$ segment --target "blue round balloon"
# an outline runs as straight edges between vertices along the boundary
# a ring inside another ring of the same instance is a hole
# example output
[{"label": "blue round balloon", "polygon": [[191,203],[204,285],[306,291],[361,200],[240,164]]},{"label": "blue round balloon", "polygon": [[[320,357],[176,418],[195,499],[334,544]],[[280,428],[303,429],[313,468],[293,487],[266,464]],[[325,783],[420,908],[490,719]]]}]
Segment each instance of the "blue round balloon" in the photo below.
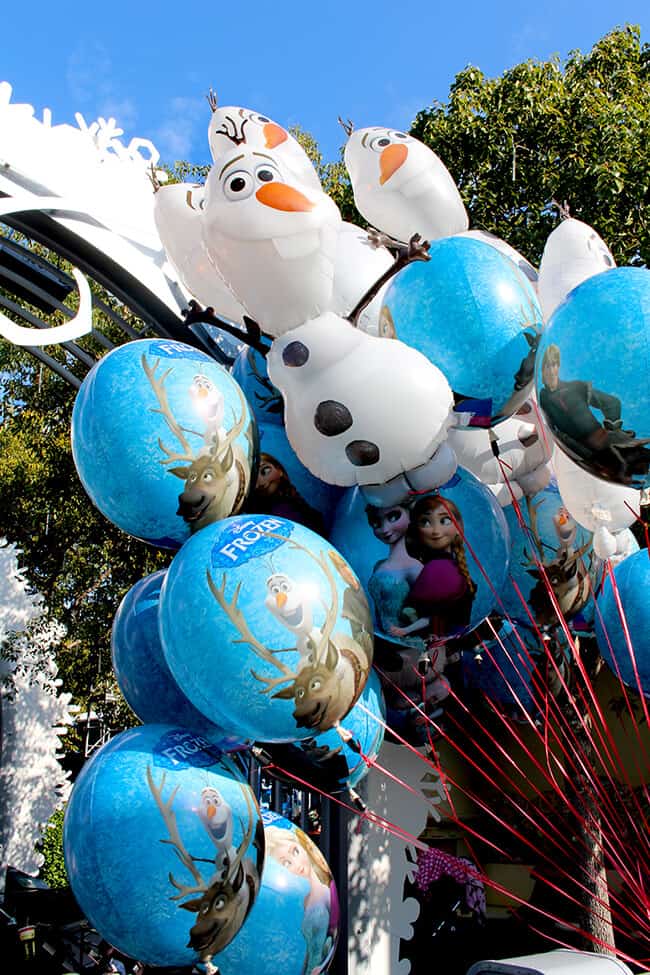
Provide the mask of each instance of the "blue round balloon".
[{"label": "blue round balloon", "polygon": [[347,788],[355,788],[367,773],[369,766],[365,760],[373,761],[377,756],[383,743],[386,718],[386,708],[379,678],[372,670],[359,699],[340,724],[343,731],[351,736],[353,748],[334,730],[328,731],[311,738],[288,744],[264,744],[263,748],[270,756],[274,769],[271,773],[295,786],[294,776],[320,791],[335,794]]},{"label": "blue round balloon", "polygon": [[337,892],[329,866],[315,843],[301,830],[288,820],[273,812],[262,812],[267,853],[259,895],[247,922],[235,939],[217,958],[221,975],[257,975],[261,972],[281,971],[285,975],[316,975],[327,970],[334,956],[340,927],[340,912]]},{"label": "blue round balloon", "polygon": [[650,393],[648,385],[648,365],[650,361],[650,276],[647,269],[624,267],[608,270],[585,281],[573,290],[552,315],[538,350],[536,372],[538,400],[553,434],[562,448],[576,463],[597,476],[641,488],[650,486]]},{"label": "blue round balloon", "polygon": [[[644,696],[650,697],[650,603],[648,599],[650,588],[650,558],[645,548],[629,556],[614,569],[614,577],[633,650],[631,654],[617,605],[615,592],[608,576],[597,600],[597,611],[595,615],[597,642],[602,655],[612,670],[620,675],[623,682],[638,691],[639,685]],[[639,678],[638,683],[634,671],[636,665]]]},{"label": "blue round balloon", "polygon": [[490,491],[468,472],[459,468],[451,480],[432,494],[415,497],[402,504],[381,508],[365,504],[362,492],[356,488],[348,491],[338,508],[331,536],[333,542],[348,560],[371,598],[376,633],[384,639],[422,651],[430,643],[461,635],[475,626],[491,612],[507,576],[509,540],[503,513]]},{"label": "blue round balloon", "polygon": [[592,534],[575,521],[565,506],[555,479],[551,478],[549,485],[542,491],[532,497],[523,498],[517,503],[526,527],[521,526],[514,504],[504,510],[511,538],[510,575],[501,592],[502,603],[497,608],[515,621],[526,625],[550,626],[558,624],[558,616],[538,562],[542,565],[565,619],[573,619],[586,611],[596,583],[592,542]]},{"label": "blue round balloon", "polygon": [[516,721],[526,721],[526,715],[534,715],[537,709],[533,699],[532,676],[535,666],[531,653],[539,650],[539,645],[533,633],[522,626],[517,627],[505,621],[499,632],[499,639],[489,640],[475,651],[464,651],[463,656],[463,680],[465,691],[474,691],[486,696]]},{"label": "blue round balloon", "polygon": [[535,352],[542,329],[542,313],[533,286],[515,263],[490,245],[466,237],[452,237],[432,242],[429,262],[414,262],[399,272],[384,298],[384,314],[391,316],[397,338],[421,352],[444,373],[458,400],[456,408],[463,425],[486,426],[513,414],[529,393],[533,379]]},{"label": "blue round balloon", "polygon": [[164,653],[176,682],[199,710],[219,725],[260,741],[289,741],[308,737],[335,726],[358,700],[372,664],[372,625],[368,603],[358,581],[343,558],[318,535],[288,520],[267,516],[251,515],[232,518],[210,526],[193,536],[175,557],[167,573],[160,599],[160,630]]},{"label": "blue round balloon", "polygon": [[85,765],[74,786],[65,814],[64,845],[66,867],[72,890],[86,916],[103,937],[122,952],[151,965],[168,966],[207,962],[234,938],[249,913],[260,886],[264,852],[262,821],[253,792],[229,759],[206,738],[188,730],[168,725],[150,725],[122,732],[105,745]]},{"label": "blue round balloon", "polygon": [[72,449],[77,472],[92,502],[109,520],[128,533],[160,547],[178,548],[193,531],[242,509],[250,484],[256,440],[254,423],[242,391],[226,370],[205,354],[185,344],[166,340],[137,340],[112,350],[90,370],[76,397],[72,419]]},{"label": "blue round balloon", "polygon": [[312,475],[299,460],[290,445],[283,426],[275,424],[259,425],[260,454],[256,480],[245,508],[252,513],[269,514],[289,519],[325,536],[330,529],[336,506],[342,495],[342,489],[325,483]]},{"label": "blue round balloon", "polygon": [[243,390],[255,418],[259,424],[267,424],[284,425],[284,405],[281,392],[269,380],[265,356],[248,346],[241,351],[233,363],[232,374]]},{"label": "blue round balloon", "polygon": [[160,593],[166,570],[161,570],[137,582],[124,597],[114,618],[111,637],[112,662],[117,683],[130,708],[143,723],[163,723],[174,722],[205,734],[225,752],[248,747],[249,742],[230,734],[215,725],[196,709],[180,690],[173,678],[164,656],[159,634],[158,617]]}]

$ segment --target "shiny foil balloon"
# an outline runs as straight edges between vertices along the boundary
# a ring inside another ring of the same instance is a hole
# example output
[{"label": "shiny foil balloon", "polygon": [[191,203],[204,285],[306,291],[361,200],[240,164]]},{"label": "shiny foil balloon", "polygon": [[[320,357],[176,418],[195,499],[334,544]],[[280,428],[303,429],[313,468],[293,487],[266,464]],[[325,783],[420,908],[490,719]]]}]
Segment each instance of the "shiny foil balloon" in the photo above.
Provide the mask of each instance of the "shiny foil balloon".
[{"label": "shiny foil balloon", "polygon": [[269,773],[295,786],[296,782],[294,776],[323,792],[334,794],[356,786],[365,776],[370,768],[365,759],[374,760],[383,745],[386,710],[380,681],[376,672],[372,671],[358,701],[341,722],[341,728],[352,736],[353,747],[343,742],[338,732],[331,730],[299,742],[283,744],[263,744],[263,751],[269,754],[273,767],[269,769]]},{"label": "shiny foil balloon", "polygon": [[314,975],[328,970],[334,955],[340,928],[340,911],[336,887],[328,864],[318,847],[301,829],[277,813],[264,811],[262,815],[267,853],[259,895],[247,923],[234,941],[216,960],[222,975],[257,975],[261,972],[281,971],[283,975]]},{"label": "shiny foil balloon", "polygon": [[597,600],[596,623],[596,636],[600,652],[614,673],[619,674],[623,682],[641,693],[646,697],[650,697],[650,605],[648,598],[650,583],[650,561],[646,548],[628,557],[615,568],[614,575],[622,610],[622,615],[628,630],[632,651],[627,641],[613,586],[610,579],[606,578],[602,591]]},{"label": "shiny foil balloon", "polygon": [[250,486],[255,437],[254,422],[242,391],[227,372],[204,353],[177,341],[135,340],[112,350],[90,370],[76,397],[72,419],[72,450],[79,478],[93,503],[107,518],[127,533],[161,547],[178,548],[192,532],[241,510]]},{"label": "shiny foil balloon", "polygon": [[273,152],[296,177],[301,182],[320,192],[322,189],[318,175],[309,157],[297,139],[280,125],[262,113],[241,107],[231,106],[218,106],[215,101],[208,129],[208,137],[211,153],[215,164],[223,165],[223,157],[232,151],[233,146],[242,145],[257,151],[261,159],[265,158],[264,154]]},{"label": "shiny foil balloon", "polygon": [[509,540],[503,513],[489,490],[468,472],[460,469],[437,493],[411,498],[408,502],[383,508],[367,504],[360,490],[349,491],[339,506],[331,537],[353,567],[371,600],[376,633],[384,639],[422,651],[428,644],[461,635],[475,626],[495,608],[496,597],[507,577]]},{"label": "shiny foil balloon", "polygon": [[572,619],[584,611],[591,599],[593,587],[596,583],[592,546],[592,534],[576,522],[567,508],[555,482],[552,478],[547,488],[532,497],[527,497],[518,503],[525,527],[521,526],[514,505],[505,511],[511,539],[510,576],[501,593],[502,609],[515,621],[532,626],[531,615],[538,627],[558,624],[558,617],[539,565],[542,565],[551,588],[565,618]]},{"label": "shiny foil balloon", "polygon": [[245,509],[251,513],[268,514],[288,519],[302,525],[323,536],[328,536],[335,510],[343,490],[319,480],[301,463],[289,443],[284,428],[275,424],[269,424],[258,427],[260,451],[255,480]]},{"label": "shiny foil balloon", "polygon": [[639,489],[650,485],[650,393],[648,383],[648,363],[650,359],[650,276],[646,269],[625,267],[611,269],[591,277],[573,290],[552,316],[539,346],[536,368],[536,377],[538,401],[556,441],[575,462],[596,476]]},{"label": "shiny foil balloon", "polygon": [[341,220],[337,205],[323,191],[301,181],[284,163],[279,153],[263,153],[240,145],[231,149],[208,174],[201,220],[204,244],[211,261],[246,311],[268,335],[277,336],[326,310],[331,302],[337,241]]},{"label": "shiny foil balloon", "polygon": [[529,280],[510,259],[488,244],[464,237],[455,237],[433,242],[430,251],[431,261],[412,263],[399,273],[386,294],[384,306],[394,325],[397,338],[421,352],[445,374],[456,397],[456,423],[461,426],[488,426],[514,413],[526,398],[532,386],[535,354],[542,328],[542,316],[535,292]]},{"label": "shiny foil balloon", "polygon": [[552,314],[566,298],[572,290],[584,281],[593,276],[616,266],[614,258],[609,249],[593,228],[579,220],[569,218],[563,220],[551,233],[546,242],[540,265],[538,293],[545,321],[549,320]]},{"label": "shiny foil balloon", "polygon": [[201,224],[201,210],[203,205],[204,185],[180,182],[160,187],[154,195],[154,217],[157,230],[169,261],[189,294],[203,305],[212,307],[218,316],[240,324],[243,319],[244,311],[211,263],[203,244]]},{"label": "shiny foil balloon", "polygon": [[226,520],[195,534],[175,557],[165,579],[160,599],[160,627],[164,652],[175,680],[197,708],[217,724],[260,741],[290,741],[309,737],[334,727],[348,712],[361,694],[372,663],[372,625],[368,604],[360,584],[343,558],[320,536],[293,522],[271,516],[249,515]]},{"label": "shiny foil balloon", "polygon": [[207,963],[234,938],[250,912],[260,887],[264,853],[262,821],[253,792],[229,758],[219,751],[208,738],[172,725],[149,725],[122,732],[101,748],[81,770],[65,812],[64,841],[66,868],[72,890],[83,911],[102,937],[122,952],[151,966],[177,966]]},{"label": "shiny foil balloon", "polygon": [[145,724],[174,722],[204,734],[224,752],[246,747],[249,743],[226,732],[207,720],[182,693],[174,680],[164,657],[159,635],[158,618],[160,591],[167,570],[161,570],[137,582],[124,597],[114,618],[111,636],[112,662],[116,680],[125,699],[137,717]]},{"label": "shiny foil balloon", "polygon": [[468,228],[468,218],[458,188],[442,160],[426,145],[407,133],[388,128],[375,126],[352,131],[345,147],[344,158],[352,186],[357,209],[372,226],[401,241],[408,242],[414,233],[431,240],[459,233]]}]

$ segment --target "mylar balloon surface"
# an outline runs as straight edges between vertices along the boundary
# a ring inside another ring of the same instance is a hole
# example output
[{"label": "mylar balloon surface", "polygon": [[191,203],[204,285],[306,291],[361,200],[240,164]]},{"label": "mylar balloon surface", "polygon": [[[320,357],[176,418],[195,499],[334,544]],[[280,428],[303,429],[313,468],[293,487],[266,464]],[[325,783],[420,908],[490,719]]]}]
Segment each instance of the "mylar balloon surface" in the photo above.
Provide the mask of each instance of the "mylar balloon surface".
[{"label": "mylar balloon surface", "polygon": [[318,175],[309,157],[298,141],[288,131],[265,115],[249,109],[231,106],[219,107],[215,105],[208,129],[208,137],[211,153],[215,164],[223,165],[223,158],[236,146],[243,145],[254,150],[260,150],[265,153],[273,152],[282,162],[299,180],[318,192],[322,189]]},{"label": "mylar balloon surface", "polygon": [[[376,633],[386,639],[423,651],[428,644],[463,634],[476,625],[491,612],[507,576],[509,537],[503,513],[489,490],[460,467],[453,478],[436,493],[385,508],[367,505],[360,490],[351,491],[340,503],[331,538],[349,561],[371,599]],[[490,579],[493,591],[484,575]]]},{"label": "mylar balloon surface", "polygon": [[315,478],[299,460],[289,443],[283,428],[274,424],[259,426],[260,451],[256,479],[245,509],[251,513],[266,514],[291,520],[325,537],[329,531],[337,504],[343,490]]},{"label": "mylar balloon surface", "polygon": [[365,595],[345,560],[318,535],[289,521],[269,516],[249,515],[226,520],[195,534],[175,557],[165,579],[160,602],[161,637],[167,662],[180,688],[200,710],[218,724],[261,741],[293,741],[333,728],[348,712],[360,695],[372,664],[372,623]]},{"label": "mylar balloon surface", "polygon": [[386,710],[380,681],[373,669],[357,702],[341,722],[341,728],[352,736],[355,747],[343,742],[337,731],[331,730],[311,738],[293,743],[263,745],[264,751],[268,752],[275,767],[270,773],[295,785],[292,775],[327,794],[335,794],[347,788],[354,788],[365,776],[370,768],[365,759],[372,761],[379,754],[384,738],[384,723],[386,719]]},{"label": "mylar balloon surface", "polygon": [[[343,221],[338,236],[331,310],[342,317],[351,313],[360,299],[367,291],[393,264],[393,258],[385,247],[373,244],[367,232],[352,224]],[[358,327],[369,334],[390,338],[394,337],[389,322],[381,314],[383,298],[387,285],[384,285],[361,314],[358,321]]]},{"label": "mylar balloon surface", "polygon": [[298,457],[317,478],[339,486],[381,484],[409,469],[427,465],[447,435],[453,396],[444,375],[421,354],[403,343],[367,335],[331,312],[307,323],[274,341],[268,357],[269,378],[284,394],[286,433]]},{"label": "mylar balloon surface", "polygon": [[568,511],[581,526],[594,533],[602,525],[612,534],[628,527],[640,516],[641,496],[640,491],[606,481],[589,473],[579,466],[560,450],[556,449],[553,458],[553,463],[558,487]]},{"label": "mylar balloon surface", "polygon": [[204,734],[224,751],[230,751],[250,744],[217,727],[195,708],[180,690],[174,680],[164,657],[158,629],[158,617],[160,590],[167,570],[161,570],[140,580],[131,588],[122,601],[114,618],[111,636],[112,663],[117,683],[128,704],[139,719],[146,724],[174,722]]},{"label": "mylar balloon surface", "polygon": [[458,425],[487,426],[514,413],[527,397],[533,382],[535,354],[542,328],[541,310],[531,283],[511,260],[490,245],[464,237],[455,237],[432,243],[429,262],[416,262],[406,267],[397,275],[385,296],[385,307],[393,322],[397,338],[421,352],[444,373],[456,396],[456,421]]},{"label": "mylar balloon surface", "polygon": [[219,970],[225,975],[252,975],[279,970],[285,975],[316,975],[327,970],[333,958],[339,933],[340,913],[337,891],[330,869],[323,855],[314,842],[298,827],[277,813],[266,811],[262,813],[267,853],[259,896],[246,924],[236,939],[217,959]]},{"label": "mylar balloon surface", "polygon": [[262,156],[241,145],[224,156],[208,175],[201,217],[204,243],[210,259],[247,313],[269,335],[277,336],[328,309],[331,303],[337,242],[341,218],[335,203],[322,191],[300,182],[278,157],[267,154]]},{"label": "mylar balloon surface", "polygon": [[604,271],[615,267],[615,261],[608,247],[593,228],[579,220],[569,218],[562,221],[551,233],[546,242],[539,270],[538,293],[545,321],[548,321],[553,313],[566,298],[573,289],[589,278]]},{"label": "mylar balloon surface", "polygon": [[204,247],[202,236],[201,211],[204,195],[204,187],[200,184],[176,183],[160,187],[154,195],[154,217],[157,229],[169,261],[186,290],[202,304],[213,308],[218,316],[234,322],[241,322],[244,311],[211,263]]},{"label": "mylar balloon surface", "polygon": [[578,464],[596,476],[640,489],[650,484],[650,399],[647,364],[650,360],[650,276],[646,269],[626,267],[612,269],[590,278],[574,289],[552,317],[540,342],[536,366],[537,397],[553,435],[563,450]]},{"label": "mylar balloon surface", "polygon": [[161,547],[176,548],[194,531],[239,511],[250,488],[255,436],[254,422],[240,388],[225,370],[205,354],[185,344],[166,340],[137,340],[112,350],[89,371],[76,397],[72,419],[72,449],[77,471],[84,487],[96,507],[117,526],[132,535]]},{"label": "mylar balloon surface", "polygon": [[86,764],[76,782],[65,813],[64,850],[69,881],[82,910],[104,938],[121,951],[150,965],[177,966],[209,961],[235,937],[251,909],[260,886],[264,852],[262,821],[254,794],[233,763],[206,738],[174,725],[149,725],[123,732],[106,744]]},{"label": "mylar balloon surface", "polygon": [[523,602],[511,580],[506,583],[501,593],[502,607],[511,619],[532,626],[531,614],[538,627],[558,624],[558,617],[538,563],[542,565],[564,617],[569,620],[584,610],[592,597],[592,586],[595,582],[591,533],[579,525],[568,511],[558,489],[557,483],[553,478],[546,489],[518,503],[526,528],[520,525],[518,515],[513,505],[505,511],[511,537],[510,576],[520,591]]},{"label": "mylar balloon surface", "polygon": [[536,290],[538,279],[538,273],[533,265],[521,254],[513,247],[504,240],[487,231],[472,229],[465,232],[459,235],[485,243],[495,248],[515,263]]},{"label": "mylar balloon surface", "polygon": [[370,224],[391,237],[407,243],[414,234],[430,240],[459,233],[468,228],[468,218],[457,187],[445,165],[429,147],[406,133],[382,127],[371,127],[352,131],[345,148],[344,158],[353,188],[355,203],[359,211]]},{"label": "mylar balloon surface", "polygon": [[624,619],[629,633],[632,651],[626,638],[611,579],[606,577],[602,592],[597,599],[596,624],[596,634],[599,650],[614,673],[619,674],[624,683],[642,693],[646,697],[650,697],[650,604],[648,597],[650,582],[650,562],[647,549],[643,549],[626,559],[613,570]]}]

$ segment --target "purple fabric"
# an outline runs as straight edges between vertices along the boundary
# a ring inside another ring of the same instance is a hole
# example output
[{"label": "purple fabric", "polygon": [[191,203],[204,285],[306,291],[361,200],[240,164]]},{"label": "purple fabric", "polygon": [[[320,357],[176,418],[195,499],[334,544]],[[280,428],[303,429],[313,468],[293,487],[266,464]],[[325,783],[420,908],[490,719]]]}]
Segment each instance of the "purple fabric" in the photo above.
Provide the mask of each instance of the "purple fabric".
[{"label": "purple fabric", "polygon": [[464,895],[467,908],[477,914],[482,916],[486,915],[486,905],[485,892],[478,869],[467,858],[460,858],[431,847],[425,851],[419,850],[417,856],[417,870],[415,878],[415,884],[421,892],[426,893],[432,884],[439,880],[444,876],[449,876],[464,888]]},{"label": "purple fabric", "polygon": [[445,555],[434,559],[424,565],[418,577],[411,587],[409,601],[417,608],[421,605],[426,608],[434,604],[441,604],[461,598],[467,590],[467,583],[453,557]]}]

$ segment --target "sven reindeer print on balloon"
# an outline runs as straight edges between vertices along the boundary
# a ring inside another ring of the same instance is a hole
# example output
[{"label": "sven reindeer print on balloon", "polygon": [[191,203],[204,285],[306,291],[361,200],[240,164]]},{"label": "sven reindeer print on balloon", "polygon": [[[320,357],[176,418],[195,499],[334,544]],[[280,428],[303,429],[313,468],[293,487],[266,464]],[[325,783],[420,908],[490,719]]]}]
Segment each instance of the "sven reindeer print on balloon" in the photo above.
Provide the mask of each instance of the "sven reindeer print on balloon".
[{"label": "sven reindeer print on balloon", "polygon": [[[250,462],[237,440],[247,429],[250,423],[248,406],[238,386],[234,383],[239,399],[239,415],[235,417],[227,432],[224,428],[225,407],[223,394],[209,378],[202,374],[196,374],[186,394],[194,409],[194,415],[203,422],[203,430],[188,430],[174,415],[167,396],[166,382],[171,369],[159,373],[160,359],[150,362],[144,353],[141,360],[142,366],[159,406],[149,408],[163,417],[179,446],[169,445],[159,439],[158,444],[165,457],[159,461],[169,473],[185,481],[185,488],[179,496],[178,513],[193,532],[212,522],[239,512],[250,487]],[[189,435],[200,436],[200,446],[191,447]],[[183,466],[168,466],[181,461]]]},{"label": "sven reindeer print on balloon", "polygon": [[[216,842],[213,833],[201,810],[198,814],[215,846],[214,875],[206,881],[197,864],[205,861],[192,855],[186,847],[179,830],[173,805],[177,790],[173,788],[164,799],[165,772],[157,784],[154,779],[151,768],[147,768],[147,781],[169,835],[163,842],[173,847],[182,865],[192,877],[190,884],[178,879],[170,872],[168,881],[178,891],[170,897],[178,903],[178,907],[198,915],[190,931],[189,946],[196,951],[207,972],[218,972],[211,958],[223,949],[240,929],[252,907],[260,886],[264,845],[259,819],[256,824],[254,804],[247,788],[242,786],[248,812],[248,823],[241,822],[242,838],[236,849],[229,847],[226,853],[221,842]],[[232,837],[232,813],[227,806],[226,818],[229,814],[228,833]],[[252,844],[256,852],[255,862],[247,854]]]}]

